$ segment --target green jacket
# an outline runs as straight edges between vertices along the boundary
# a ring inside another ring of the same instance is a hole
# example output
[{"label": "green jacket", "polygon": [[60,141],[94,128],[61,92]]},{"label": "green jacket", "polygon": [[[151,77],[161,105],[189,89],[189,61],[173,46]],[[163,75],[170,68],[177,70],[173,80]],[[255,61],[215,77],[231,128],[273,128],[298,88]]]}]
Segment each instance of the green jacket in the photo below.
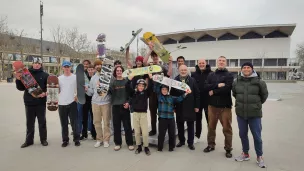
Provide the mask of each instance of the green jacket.
[{"label": "green jacket", "polygon": [[249,118],[258,117],[262,117],[262,105],[266,100],[268,97],[268,92],[266,83],[262,80],[259,77],[255,71],[254,71],[252,75],[249,78],[243,77],[242,73],[235,79],[232,88],[233,95],[236,99],[235,104],[235,110],[237,115],[246,119]]}]

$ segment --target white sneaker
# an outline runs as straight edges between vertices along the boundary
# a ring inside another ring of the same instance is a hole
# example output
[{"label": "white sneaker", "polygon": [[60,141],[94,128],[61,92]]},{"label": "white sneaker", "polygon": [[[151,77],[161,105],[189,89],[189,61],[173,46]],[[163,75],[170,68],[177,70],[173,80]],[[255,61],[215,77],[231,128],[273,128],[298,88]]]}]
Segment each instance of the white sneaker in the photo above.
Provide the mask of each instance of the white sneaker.
[{"label": "white sneaker", "polygon": [[195,135],[194,140],[194,144],[199,143],[200,142],[199,137],[198,139]]},{"label": "white sneaker", "polygon": [[103,144],[104,148],[108,148],[110,146],[109,142],[105,141]]},{"label": "white sneaker", "polygon": [[97,141],[95,145],[93,146],[96,148],[100,147],[102,143],[101,141]]}]

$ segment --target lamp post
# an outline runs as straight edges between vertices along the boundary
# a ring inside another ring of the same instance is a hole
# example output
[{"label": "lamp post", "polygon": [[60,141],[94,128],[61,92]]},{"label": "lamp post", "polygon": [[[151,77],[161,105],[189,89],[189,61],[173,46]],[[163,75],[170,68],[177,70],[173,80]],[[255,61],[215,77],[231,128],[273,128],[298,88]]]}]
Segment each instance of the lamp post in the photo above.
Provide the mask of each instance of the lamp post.
[{"label": "lamp post", "polygon": [[41,48],[40,46],[41,52],[41,59],[43,56],[43,46],[42,31],[43,31],[42,24],[43,9],[43,3],[44,2],[40,1],[40,26],[41,40]]}]

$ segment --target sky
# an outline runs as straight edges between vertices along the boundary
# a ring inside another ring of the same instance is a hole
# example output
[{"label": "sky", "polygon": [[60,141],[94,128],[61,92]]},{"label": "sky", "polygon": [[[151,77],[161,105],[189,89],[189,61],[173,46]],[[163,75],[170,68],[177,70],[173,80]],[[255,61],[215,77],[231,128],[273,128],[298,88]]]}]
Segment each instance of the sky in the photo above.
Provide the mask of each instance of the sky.
[{"label": "sky", "polygon": [[[291,37],[291,57],[295,57],[295,51],[297,44],[304,43],[304,9],[304,0],[245,0],[182,0],[155,0],[151,1],[143,0],[44,0],[43,33],[43,39],[52,41],[51,29],[55,28],[59,25],[63,28],[70,28],[77,27],[81,33],[86,33],[89,39],[94,43],[96,38],[99,33],[105,33],[107,37],[107,47],[111,49],[118,49],[126,44],[131,38],[132,30],[143,28],[140,37],[145,31],[150,31],[156,34],[187,30],[238,26],[272,24],[297,24],[296,28]],[[8,16],[8,23],[10,28],[20,30],[24,29],[27,37],[40,38],[40,29],[39,0],[1,0],[0,12],[0,16]],[[136,44],[135,41],[131,46],[131,51],[136,51]],[[140,41],[139,47],[145,46]]]}]

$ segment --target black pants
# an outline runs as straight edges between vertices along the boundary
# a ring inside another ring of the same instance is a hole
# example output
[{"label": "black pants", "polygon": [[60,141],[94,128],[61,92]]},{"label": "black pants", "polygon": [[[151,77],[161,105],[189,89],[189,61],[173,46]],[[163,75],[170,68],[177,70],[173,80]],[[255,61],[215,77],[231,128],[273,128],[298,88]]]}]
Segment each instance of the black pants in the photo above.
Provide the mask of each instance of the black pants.
[{"label": "black pants", "polygon": [[209,123],[208,120],[208,106],[204,106],[198,110],[200,111],[196,113],[196,123],[195,136],[198,138],[200,138],[202,130],[202,119],[203,115],[202,114],[204,109],[204,111],[207,124]]},{"label": "black pants", "polygon": [[122,106],[124,105],[114,105],[113,104],[112,109],[114,132],[114,141],[115,145],[122,145],[121,127],[121,123],[123,123],[123,125],[125,133],[125,137],[126,143],[128,146],[133,145],[133,140],[131,124],[130,113],[129,109],[126,109]]},{"label": "black pants", "polygon": [[72,104],[66,105],[59,105],[59,115],[61,124],[62,132],[62,141],[65,142],[69,142],[69,134],[68,123],[68,119],[70,119],[71,126],[73,131],[73,140],[74,142],[79,141],[80,137],[77,125],[78,123],[78,116],[77,103],[75,102],[70,103]]},{"label": "black pants", "polygon": [[45,141],[47,140],[47,136],[46,117],[46,106],[44,105],[40,105],[42,106],[25,106],[26,116],[26,143],[32,143],[34,142],[35,124],[36,117],[37,117],[39,128],[40,142]]},{"label": "black pants", "polygon": [[163,149],[164,139],[167,131],[168,129],[169,141],[169,148],[174,148],[175,146],[175,132],[176,128],[175,127],[175,122],[174,118],[171,119],[159,118],[159,126],[158,143],[158,149]]},{"label": "black pants", "polygon": [[82,114],[83,112],[82,127],[82,136],[87,138],[89,136],[87,135],[88,129],[88,116],[90,111],[91,119],[92,117],[92,122],[90,124],[92,125],[92,129],[91,131],[92,137],[95,137],[96,139],[96,133],[95,128],[93,122],[93,116],[92,109],[92,105],[90,100],[87,100],[85,104],[84,103],[82,110],[83,108],[83,110]]},{"label": "black pants", "polygon": [[149,106],[151,121],[151,126],[152,130],[150,131],[156,132],[157,115],[158,102],[157,95],[156,93],[152,92],[149,98]]},{"label": "black pants", "polygon": [[[188,137],[187,141],[188,145],[193,145],[194,141],[194,121],[188,121],[186,122],[187,124],[187,129]],[[180,143],[185,144],[185,140],[184,131],[185,133],[184,123],[183,121],[179,121],[177,122],[178,132],[178,136]]]}]

